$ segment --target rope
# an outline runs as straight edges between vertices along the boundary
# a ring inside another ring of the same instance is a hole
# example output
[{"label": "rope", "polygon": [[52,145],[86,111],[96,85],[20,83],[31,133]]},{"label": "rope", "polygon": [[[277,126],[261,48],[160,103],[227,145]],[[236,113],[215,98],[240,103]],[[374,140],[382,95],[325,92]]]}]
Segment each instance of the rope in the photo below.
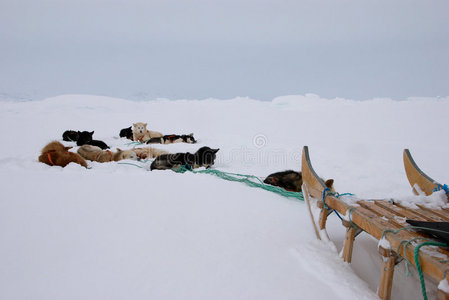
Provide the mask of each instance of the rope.
[{"label": "rope", "polygon": [[447,193],[445,194],[449,194],[449,186],[446,184],[440,185],[442,184],[438,184],[436,188],[433,189],[433,192],[439,191],[441,190],[443,190]]},{"label": "rope", "polygon": [[144,144],[138,141],[132,141],[134,142],[130,142],[126,144],[126,146],[137,145],[142,145]]},{"label": "rope", "polygon": [[[330,189],[331,188],[326,187],[323,191],[322,201],[323,203],[323,207],[329,210],[330,209],[328,205],[325,202],[325,198],[330,195],[334,196],[334,197],[338,198],[342,196],[350,195],[352,196],[355,194],[347,193],[340,194],[337,192],[332,193]],[[338,212],[334,209],[330,213],[335,212],[339,219],[343,221],[343,219]],[[353,227],[358,227],[353,223],[350,219],[350,222]]]},{"label": "rope", "polygon": [[[426,238],[417,237],[410,240],[403,240],[399,245],[396,253],[399,253],[402,245],[403,247],[403,255],[402,255],[406,262],[406,277],[410,276],[409,266],[411,263],[407,257],[406,250],[407,246],[415,241],[420,239],[426,241],[415,247],[414,254],[414,259],[417,269],[420,280],[423,299],[427,300],[426,289],[425,284],[424,277],[421,266],[419,262],[419,249],[424,246],[432,246],[445,247],[449,246],[445,243],[438,243]],[[387,229],[382,232],[382,239],[385,235],[385,234],[390,232],[396,234],[403,230],[418,229],[422,229],[430,231],[446,233],[448,232],[446,231],[424,227],[416,226],[409,226],[401,228],[395,230],[391,229]],[[444,260],[440,262],[445,262]]]},{"label": "rope", "polygon": [[444,243],[430,242],[425,242],[418,245],[415,249],[414,254],[414,258],[416,266],[418,270],[421,286],[423,298],[425,300],[427,300],[426,290],[424,278],[421,266],[419,262],[419,249],[424,246],[440,246],[438,247],[448,246]]},{"label": "rope", "polygon": [[[178,169],[171,169],[178,173],[184,173],[188,171],[195,174],[210,174],[218,177],[225,180],[239,182],[243,183],[251,187],[261,188],[268,191],[275,193],[288,198],[295,198],[301,201],[304,200],[302,192],[294,192],[288,191],[282,188],[275,186],[264,184],[262,180],[256,176],[252,175],[248,175],[221,171],[213,169],[208,169],[196,171],[197,170],[193,170],[188,166],[180,166]],[[259,182],[252,181],[254,180]]]},{"label": "rope", "polygon": [[133,163],[119,162],[117,164],[127,165],[131,165],[135,166],[139,168],[145,168],[143,167]]}]

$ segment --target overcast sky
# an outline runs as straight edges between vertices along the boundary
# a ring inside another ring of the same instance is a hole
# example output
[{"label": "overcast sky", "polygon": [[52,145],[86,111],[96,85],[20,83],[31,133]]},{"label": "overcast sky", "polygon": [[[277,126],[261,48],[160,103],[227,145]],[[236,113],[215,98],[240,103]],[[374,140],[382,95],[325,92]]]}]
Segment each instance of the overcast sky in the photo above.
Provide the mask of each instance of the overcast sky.
[{"label": "overcast sky", "polygon": [[377,97],[401,99],[411,96],[449,96],[449,0],[308,0],[285,1],[281,0],[228,0],[224,1],[185,0],[0,0],[0,93],[13,93],[47,96],[69,93],[83,93],[126,97],[204,98],[208,97],[225,98],[244,96],[265,100],[281,95],[313,93],[329,98],[342,97],[362,100]]}]

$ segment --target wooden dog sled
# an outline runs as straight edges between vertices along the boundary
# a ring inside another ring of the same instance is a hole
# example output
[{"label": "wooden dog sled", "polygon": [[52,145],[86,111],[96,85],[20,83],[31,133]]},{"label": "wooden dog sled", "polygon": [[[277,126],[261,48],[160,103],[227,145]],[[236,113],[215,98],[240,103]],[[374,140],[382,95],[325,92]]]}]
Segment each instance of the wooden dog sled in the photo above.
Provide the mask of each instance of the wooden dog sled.
[{"label": "wooden dog sled", "polygon": [[[324,184],[323,180],[317,175],[312,167],[307,146],[303,148],[302,161],[303,194],[309,209],[317,237],[321,239],[327,239],[326,221],[329,214],[334,210],[342,217],[342,222],[346,229],[346,234],[342,254],[344,261],[351,263],[354,240],[359,233],[364,231],[380,241],[379,246],[379,252],[383,256],[381,274],[378,292],[378,296],[382,299],[390,299],[394,269],[395,265],[403,259],[407,259],[412,265],[416,266],[414,251],[421,246],[416,244],[417,238],[430,239],[429,235],[411,230],[400,230],[407,226],[405,219],[424,221],[449,222],[449,209],[431,209],[421,206],[417,209],[406,208],[391,200],[367,200],[359,199],[348,201],[329,190]],[[438,299],[449,299],[449,291],[443,287],[449,285],[448,276],[449,270],[449,251],[444,247],[439,247],[431,251],[420,251],[418,261],[423,273],[439,283]],[[429,195],[439,184],[426,175],[416,166],[408,150],[404,150],[404,164],[409,182],[414,186]],[[447,255],[446,259],[442,260],[442,255]],[[407,241],[413,242],[403,243]]]}]

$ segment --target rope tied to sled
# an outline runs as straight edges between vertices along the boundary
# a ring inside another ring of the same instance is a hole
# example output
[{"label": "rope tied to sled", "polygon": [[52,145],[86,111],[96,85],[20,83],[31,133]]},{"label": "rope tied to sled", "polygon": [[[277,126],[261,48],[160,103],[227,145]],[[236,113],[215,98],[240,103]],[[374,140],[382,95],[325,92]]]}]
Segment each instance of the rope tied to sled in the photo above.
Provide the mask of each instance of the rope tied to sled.
[{"label": "rope tied to sled", "polygon": [[419,262],[419,251],[421,247],[426,246],[441,246],[439,247],[448,246],[444,243],[430,242],[423,242],[416,247],[414,252],[414,256],[415,264],[418,270],[421,286],[423,298],[424,300],[428,300],[426,292],[426,290],[424,278],[421,266]]},{"label": "rope tied to sled", "polygon": [[[409,277],[411,274],[409,268],[411,264],[410,260],[407,258],[406,251],[407,246],[418,240],[424,241],[415,247],[414,254],[414,260],[418,273],[420,281],[422,294],[424,300],[428,300],[426,290],[423,272],[419,260],[419,251],[421,247],[428,246],[447,247],[448,245],[446,243],[436,242],[430,239],[419,237],[417,237],[410,240],[405,240],[401,241],[395,253],[400,253],[400,249],[402,245],[403,256],[401,256],[405,259],[406,273],[406,277]],[[396,229],[387,229],[382,232],[382,237],[383,239],[386,233],[391,233],[396,234],[403,230],[418,229],[423,229],[432,231],[437,232],[448,233],[442,230],[436,229],[417,226],[407,226],[402,228]],[[440,262],[446,262],[445,260]]]},{"label": "rope tied to sled", "polygon": [[289,198],[294,198],[304,202],[304,198],[302,192],[296,192],[288,191],[282,188],[275,186],[265,184],[259,177],[252,175],[248,175],[236,173],[226,172],[214,169],[194,170],[188,165],[184,165],[177,168],[171,169],[175,172],[180,173],[190,172],[196,174],[208,174],[213,175],[222,179],[229,181],[240,182],[245,184],[251,187],[260,188],[280,195]]},{"label": "rope tied to sled", "polygon": [[[335,197],[338,198],[342,196],[346,196],[348,195],[352,196],[355,194],[349,193],[345,193],[341,194],[337,192],[331,192],[331,189],[327,187],[323,190],[322,203],[323,201],[323,207],[327,209],[332,211],[329,213],[335,212],[339,219],[343,221],[343,219],[338,212],[334,209],[330,210],[332,209],[327,205],[325,201],[326,197],[330,195]],[[350,222],[351,226],[356,227],[358,227],[352,222],[351,217],[350,218]],[[352,207],[350,210],[350,216],[352,215]]]},{"label": "rope tied to sled", "polygon": [[446,184],[440,185],[442,184],[438,184],[436,188],[433,189],[433,192],[437,192],[438,191],[443,190],[447,193],[445,194],[449,194],[449,186]]}]

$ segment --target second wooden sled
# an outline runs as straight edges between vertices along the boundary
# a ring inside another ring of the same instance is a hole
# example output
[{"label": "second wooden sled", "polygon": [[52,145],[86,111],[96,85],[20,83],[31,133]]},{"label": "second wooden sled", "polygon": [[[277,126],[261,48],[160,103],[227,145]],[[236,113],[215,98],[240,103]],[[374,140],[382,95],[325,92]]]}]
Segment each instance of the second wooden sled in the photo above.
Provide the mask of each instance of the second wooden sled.
[{"label": "second wooden sled", "polygon": [[[417,243],[403,243],[418,238],[429,238],[429,236],[412,230],[397,230],[406,227],[405,219],[410,219],[424,221],[449,222],[449,212],[445,210],[431,209],[423,207],[416,209],[407,208],[390,200],[370,200],[358,199],[354,205],[354,200],[348,202],[334,193],[327,191],[324,182],[313,169],[309,155],[308,146],[303,147],[302,162],[303,194],[309,208],[317,237],[321,239],[327,237],[326,226],[327,217],[333,209],[342,216],[343,224],[346,228],[346,234],[343,249],[343,259],[347,262],[351,262],[354,240],[360,231],[364,231],[378,240],[385,239],[389,247],[379,247],[379,252],[383,256],[381,274],[378,290],[378,296],[382,299],[390,299],[395,264],[405,258],[415,267],[414,253]],[[423,272],[438,283],[445,283],[438,286],[449,286],[447,275],[449,271],[449,252],[446,248],[438,247],[437,253],[426,251],[419,252],[419,261]],[[438,288],[438,299],[449,299],[449,292]],[[442,255],[448,258],[442,260]]]}]

